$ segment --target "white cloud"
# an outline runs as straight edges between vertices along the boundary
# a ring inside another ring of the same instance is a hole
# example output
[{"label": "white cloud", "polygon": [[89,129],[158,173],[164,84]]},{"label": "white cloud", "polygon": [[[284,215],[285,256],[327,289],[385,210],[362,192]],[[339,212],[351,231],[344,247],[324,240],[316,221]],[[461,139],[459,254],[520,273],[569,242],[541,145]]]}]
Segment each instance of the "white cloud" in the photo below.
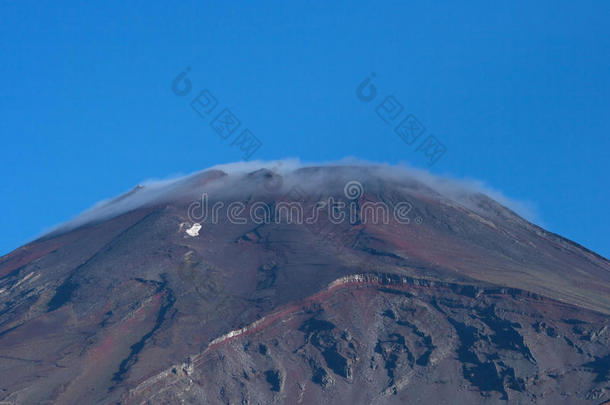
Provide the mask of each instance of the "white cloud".
[{"label": "white cloud", "polygon": [[[425,170],[410,167],[404,164],[395,165],[375,163],[353,158],[347,158],[339,161],[308,163],[295,159],[264,161],[240,162],[218,165],[184,176],[162,180],[148,180],[130,191],[115,198],[99,202],[73,219],[52,229],[49,233],[58,231],[63,232],[88,223],[108,219],[137,208],[170,200],[179,196],[199,196],[204,192],[233,196],[253,191],[248,189],[248,181],[244,175],[263,168],[271,170],[281,175],[284,180],[284,186],[289,186],[295,182],[301,187],[318,189],[330,180],[327,172],[310,172],[300,177],[297,170],[308,167],[337,166],[354,170],[353,174],[367,179],[378,177],[399,181],[418,181],[446,198],[452,200],[472,210],[477,211],[478,193],[484,194],[532,222],[537,220],[533,204],[512,199],[479,181],[471,179],[457,179],[446,176],[434,175]],[[205,173],[209,173],[213,170],[226,172],[228,176],[210,182],[204,186],[193,186],[188,182]]]}]

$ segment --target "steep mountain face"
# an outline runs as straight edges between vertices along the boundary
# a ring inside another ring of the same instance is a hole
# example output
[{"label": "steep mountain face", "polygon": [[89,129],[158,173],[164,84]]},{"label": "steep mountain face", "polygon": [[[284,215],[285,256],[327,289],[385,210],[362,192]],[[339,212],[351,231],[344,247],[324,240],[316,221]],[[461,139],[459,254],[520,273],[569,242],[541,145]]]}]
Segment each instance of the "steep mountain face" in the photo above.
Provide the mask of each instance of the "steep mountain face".
[{"label": "steep mountain face", "polygon": [[387,404],[417,401],[424,403],[601,403],[610,400],[610,262],[574,243],[535,226],[483,194],[446,185],[420,181],[410,175],[373,167],[308,167],[279,173],[264,169],[241,174],[210,170],[165,185],[139,187],[99,207],[52,233],[0,258],[0,402],[22,404],[55,403],[145,404],[170,403],[216,404],[323,403]]}]

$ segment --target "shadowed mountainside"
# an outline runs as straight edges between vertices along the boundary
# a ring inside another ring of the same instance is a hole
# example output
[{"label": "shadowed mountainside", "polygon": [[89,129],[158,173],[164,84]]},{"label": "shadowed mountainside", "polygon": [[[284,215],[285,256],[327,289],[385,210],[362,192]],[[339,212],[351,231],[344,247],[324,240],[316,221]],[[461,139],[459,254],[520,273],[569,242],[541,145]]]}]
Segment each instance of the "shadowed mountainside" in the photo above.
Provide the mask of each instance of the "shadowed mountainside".
[{"label": "shadowed mountainside", "polygon": [[[448,192],[404,174],[391,175],[371,167],[308,167],[279,174],[265,169],[243,174],[208,170],[153,190],[141,186],[98,207],[76,221],[18,249],[0,259],[0,400],[9,403],[218,403],[400,403],[416,399],[425,403],[559,403],[600,403],[610,398],[610,265],[606,259],[570,241],[539,228],[483,194],[466,190]],[[324,209],[313,223],[290,220],[276,207],[298,201],[306,216],[331,197],[354,209],[355,217],[337,224]],[[232,201],[242,203],[246,214],[257,204],[269,208],[270,217],[260,223],[230,220],[225,210]],[[402,203],[407,218],[366,221],[366,206],[384,205],[391,212]],[[218,220],[193,218],[194,209],[203,209],[202,193],[210,204],[224,202]],[[355,181],[362,187],[351,196],[345,184]]]}]

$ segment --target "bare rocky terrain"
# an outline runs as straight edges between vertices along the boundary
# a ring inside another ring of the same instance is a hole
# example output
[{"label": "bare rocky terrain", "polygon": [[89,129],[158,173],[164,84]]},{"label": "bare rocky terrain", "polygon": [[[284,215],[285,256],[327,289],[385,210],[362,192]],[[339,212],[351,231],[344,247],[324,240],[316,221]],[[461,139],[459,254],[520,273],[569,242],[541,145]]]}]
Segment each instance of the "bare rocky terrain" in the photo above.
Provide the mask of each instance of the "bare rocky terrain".
[{"label": "bare rocky terrain", "polygon": [[[610,262],[592,251],[526,221],[511,210],[479,192],[373,167],[311,167],[279,172],[264,169],[236,174],[211,169],[161,187],[141,186],[102,205],[73,222],[0,258],[0,403],[15,404],[296,404],[343,403],[364,404],[423,403],[600,404],[610,401]],[[289,221],[274,209],[266,222],[235,221],[222,214],[216,220],[192,217],[203,192],[209,196],[209,204],[239,202],[249,211],[257,203],[273,208],[284,202],[299,202],[306,213],[330,197],[356,209],[353,219],[336,224],[325,212],[312,223]],[[384,203],[390,210],[407,201],[408,223],[390,214],[388,221],[366,221],[365,203]],[[345,185],[353,180],[362,186],[360,194],[348,195]]]}]

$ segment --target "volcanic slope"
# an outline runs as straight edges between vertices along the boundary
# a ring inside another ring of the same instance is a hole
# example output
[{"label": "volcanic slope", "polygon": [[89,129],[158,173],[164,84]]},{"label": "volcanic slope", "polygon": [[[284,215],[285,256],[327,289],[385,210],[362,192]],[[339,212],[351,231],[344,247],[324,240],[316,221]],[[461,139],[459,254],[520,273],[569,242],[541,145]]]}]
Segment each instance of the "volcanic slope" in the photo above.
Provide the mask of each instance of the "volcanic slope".
[{"label": "volcanic slope", "polygon": [[[19,404],[201,403],[212,404],[325,403],[392,404],[418,400],[423,403],[601,403],[610,399],[610,264],[606,259],[577,244],[534,225],[491,198],[475,190],[423,180],[407,172],[375,167],[322,166],[298,168],[277,172],[266,169],[241,172],[209,170],[160,186],[141,186],[98,207],[53,232],[0,258],[0,401]],[[331,198],[354,210],[355,216],[339,223],[318,207]],[[318,209],[320,215],[311,224],[278,208],[298,203],[306,217]],[[231,219],[227,210],[230,203],[239,203],[244,221]],[[366,207],[387,207],[390,215],[371,219]],[[204,207],[223,202],[217,216],[203,218]],[[250,212],[270,213],[263,221],[254,221]]]}]

